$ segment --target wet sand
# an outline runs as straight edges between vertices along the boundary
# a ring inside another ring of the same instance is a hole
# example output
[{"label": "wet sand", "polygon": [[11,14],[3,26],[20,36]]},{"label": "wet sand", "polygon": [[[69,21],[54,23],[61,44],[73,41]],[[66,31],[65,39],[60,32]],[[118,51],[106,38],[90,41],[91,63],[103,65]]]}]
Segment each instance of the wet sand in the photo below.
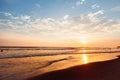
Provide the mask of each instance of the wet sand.
[{"label": "wet sand", "polygon": [[76,66],[61,70],[51,72],[45,73],[45,74],[34,77],[33,77],[27,80],[120,80],[120,55],[119,58],[107,61],[102,62],[98,62],[92,63],[81,65]]}]

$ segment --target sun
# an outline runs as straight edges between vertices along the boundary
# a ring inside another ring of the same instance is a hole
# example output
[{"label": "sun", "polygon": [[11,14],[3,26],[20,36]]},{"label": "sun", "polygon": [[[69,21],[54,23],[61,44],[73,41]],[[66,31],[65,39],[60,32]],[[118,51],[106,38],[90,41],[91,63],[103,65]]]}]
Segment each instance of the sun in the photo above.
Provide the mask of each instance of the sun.
[{"label": "sun", "polygon": [[79,37],[79,41],[80,43],[85,45],[86,44],[88,43],[88,40],[86,35],[83,35]]},{"label": "sun", "polygon": [[81,40],[82,45],[83,44],[87,44],[87,40]]}]

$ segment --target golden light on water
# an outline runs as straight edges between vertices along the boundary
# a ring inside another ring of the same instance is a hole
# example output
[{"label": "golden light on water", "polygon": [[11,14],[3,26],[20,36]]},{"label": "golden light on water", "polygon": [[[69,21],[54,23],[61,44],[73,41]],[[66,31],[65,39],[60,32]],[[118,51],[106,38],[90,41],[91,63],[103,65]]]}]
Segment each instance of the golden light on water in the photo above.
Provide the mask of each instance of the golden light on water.
[{"label": "golden light on water", "polygon": [[83,62],[84,64],[88,63],[88,59],[86,54],[82,54]]},{"label": "golden light on water", "polygon": [[85,54],[86,54],[87,51],[83,49],[83,50],[80,51]]},{"label": "golden light on water", "polygon": [[83,54],[82,55],[83,62],[84,64],[88,63],[88,58],[86,52],[86,50],[82,50],[82,53],[85,53]]}]

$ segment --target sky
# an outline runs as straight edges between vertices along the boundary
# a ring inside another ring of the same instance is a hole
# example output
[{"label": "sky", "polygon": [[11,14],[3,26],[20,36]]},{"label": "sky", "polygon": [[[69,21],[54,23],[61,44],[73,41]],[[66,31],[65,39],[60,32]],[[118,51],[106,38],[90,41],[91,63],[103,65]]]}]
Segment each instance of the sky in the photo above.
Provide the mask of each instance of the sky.
[{"label": "sky", "polygon": [[55,46],[60,47],[58,46],[71,47],[115,47],[119,45],[120,45],[120,0],[0,0],[0,46]]}]

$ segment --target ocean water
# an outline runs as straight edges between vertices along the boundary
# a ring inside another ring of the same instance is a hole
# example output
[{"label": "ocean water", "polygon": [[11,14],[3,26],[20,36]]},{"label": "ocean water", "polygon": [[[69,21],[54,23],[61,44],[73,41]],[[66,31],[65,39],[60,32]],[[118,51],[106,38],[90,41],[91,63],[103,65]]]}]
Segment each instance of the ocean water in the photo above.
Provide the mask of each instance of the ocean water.
[{"label": "ocean water", "polygon": [[16,49],[11,48],[13,49],[4,49],[4,50],[0,52],[0,80],[24,80],[28,78],[42,74],[48,72],[56,70],[63,69],[74,66],[78,65],[82,65],[87,64],[93,62],[104,61],[114,59],[116,59],[119,54],[120,56],[120,49],[111,49],[103,50],[105,49],[93,50],[77,49],[43,49],[25,49],[21,48],[17,49],[15,48]]}]

